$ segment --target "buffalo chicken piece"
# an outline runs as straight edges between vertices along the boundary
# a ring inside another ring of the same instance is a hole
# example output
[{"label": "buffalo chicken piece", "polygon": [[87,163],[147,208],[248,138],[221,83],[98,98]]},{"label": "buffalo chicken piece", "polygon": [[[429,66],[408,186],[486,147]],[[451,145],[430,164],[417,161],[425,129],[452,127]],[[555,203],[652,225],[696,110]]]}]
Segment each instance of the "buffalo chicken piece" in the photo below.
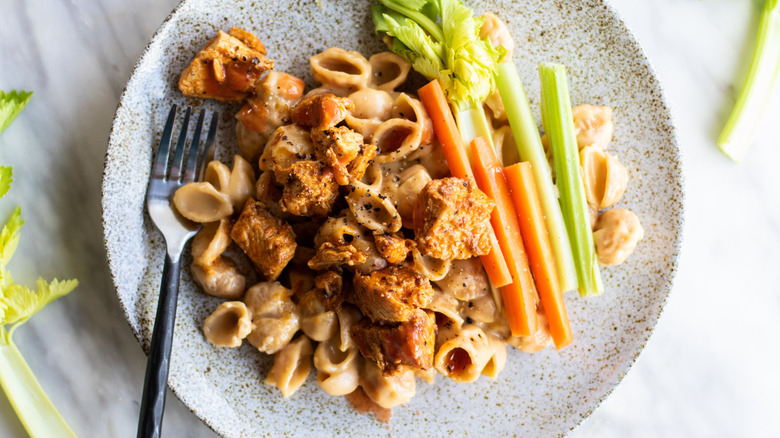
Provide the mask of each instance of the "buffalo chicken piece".
[{"label": "buffalo chicken piece", "polygon": [[353,280],[355,292],[360,310],[374,322],[385,321],[403,322],[408,320],[418,307],[426,306],[433,297],[433,290],[428,278],[419,274],[410,267],[399,265],[392,265],[385,268],[363,275],[356,273]]},{"label": "buffalo chicken piece", "polygon": [[295,235],[290,225],[271,214],[264,204],[250,198],[245,205],[238,219],[231,230],[231,237],[250,258],[257,268],[269,282],[277,279],[282,271],[295,254],[296,246]]},{"label": "buffalo chicken piece", "polygon": [[436,327],[434,317],[430,315],[421,309],[415,309],[407,321],[400,323],[385,324],[377,323],[364,319],[354,324],[350,330],[351,335],[361,353],[365,358],[376,361],[383,374],[390,375],[405,371],[406,367],[418,368],[424,370],[431,369],[433,361]]},{"label": "buffalo chicken piece", "polygon": [[490,251],[489,235],[491,226],[489,217],[496,203],[477,188],[475,181],[451,177],[430,181],[420,193],[417,198],[414,211],[414,230],[418,247],[423,254],[443,260],[465,259],[486,254]]},{"label": "buffalo chicken piece", "polygon": [[354,107],[354,103],[350,99],[346,98],[338,97],[330,93],[322,93],[306,98],[299,102],[292,110],[292,120],[297,124],[304,127],[316,129],[321,131],[335,126],[345,119],[345,118]]},{"label": "buffalo chicken piece", "polygon": [[[356,159],[364,150],[363,136],[356,132],[345,126],[329,128],[324,130],[312,130],[311,135],[312,141],[314,145],[316,158],[331,168],[339,185],[348,185],[350,173],[347,166]],[[357,179],[361,178],[364,175],[361,174]]]},{"label": "buffalo chicken piece", "polygon": [[315,255],[308,262],[308,266],[312,269],[320,271],[338,267],[342,265],[354,266],[365,262],[367,258],[366,254],[350,244],[343,244],[339,245],[331,242],[326,242],[319,246]]},{"label": "buffalo chicken piece", "polygon": [[[325,216],[330,212],[338,194],[338,187],[331,169],[321,162],[315,160],[314,148],[308,131],[296,125],[286,125],[278,128],[268,142],[259,160],[259,168],[267,172],[272,170],[275,183],[280,186],[281,195],[278,199],[279,206],[283,212],[299,216]],[[264,187],[266,193],[272,193],[271,189]],[[265,184],[262,174],[260,178]]]},{"label": "buffalo chicken piece", "polygon": [[358,181],[362,179],[368,167],[373,161],[377,153],[377,148],[375,144],[371,143],[364,143],[363,146],[355,159],[350,162],[347,166],[347,171],[350,176],[351,177]]},{"label": "buffalo chicken piece", "polygon": [[299,216],[315,217],[326,216],[330,213],[338,194],[338,187],[332,171],[321,162],[308,160],[301,160],[292,164],[288,173],[276,173],[277,182],[283,185],[282,197],[279,202],[283,211]]},{"label": "buffalo chicken piece", "polygon": [[343,282],[342,275],[334,271],[322,271],[314,278],[314,288],[318,293],[322,301],[329,310],[338,310],[346,297],[342,286]]},{"label": "buffalo chicken piece", "polygon": [[374,239],[377,250],[390,264],[396,264],[400,263],[406,259],[409,253],[416,245],[414,241],[405,238],[397,234],[381,231],[374,231]]},{"label": "buffalo chicken piece", "polygon": [[302,160],[315,160],[314,149],[309,131],[293,124],[282,126],[276,129],[266,145],[259,159],[259,169],[263,171],[271,170],[285,179],[291,170],[291,165],[296,162]]},{"label": "buffalo chicken piece", "polygon": [[273,69],[273,61],[265,56],[267,52],[261,41],[254,35],[242,29],[233,27],[228,34],[220,30],[217,35],[199,52],[187,68],[183,71],[179,81],[179,88],[186,97],[211,98],[228,102],[240,102],[254,92],[256,84],[264,72]]}]

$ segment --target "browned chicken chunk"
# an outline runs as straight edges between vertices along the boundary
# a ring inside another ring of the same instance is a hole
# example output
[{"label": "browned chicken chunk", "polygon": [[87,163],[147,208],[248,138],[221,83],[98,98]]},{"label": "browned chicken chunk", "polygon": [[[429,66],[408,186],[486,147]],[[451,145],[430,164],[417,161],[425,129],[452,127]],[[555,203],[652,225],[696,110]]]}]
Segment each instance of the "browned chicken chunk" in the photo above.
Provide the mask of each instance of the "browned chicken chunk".
[{"label": "browned chicken chunk", "polygon": [[269,281],[275,280],[293,257],[296,249],[295,235],[289,224],[271,214],[269,210],[262,203],[250,198],[245,205],[238,219],[231,230],[231,237],[250,258],[258,269],[265,277]]},{"label": "browned chicken chunk", "polygon": [[297,124],[302,126],[319,130],[325,130],[335,126],[342,121],[354,107],[354,103],[350,99],[346,98],[338,97],[330,93],[325,93],[312,96],[302,100],[292,109],[292,120]]},{"label": "browned chicken chunk", "polygon": [[240,102],[253,92],[256,84],[264,72],[273,69],[273,61],[265,56],[266,52],[265,48],[256,36],[240,28],[231,28],[230,35],[219,29],[217,36],[210,41],[196,56],[187,68],[183,71],[179,81],[179,88],[185,96],[200,98],[211,98],[223,101],[234,102]]},{"label": "browned chicken chunk", "polygon": [[362,135],[345,126],[339,126],[321,130],[312,130],[311,136],[315,149],[316,158],[331,168],[339,185],[345,185],[349,183],[349,173],[347,165],[357,158],[364,148]]},{"label": "browned chicken chunk", "polygon": [[356,158],[347,165],[347,171],[351,177],[357,180],[361,180],[363,177],[368,167],[373,161],[377,153],[376,145],[371,143],[364,143],[362,148]]},{"label": "browned chicken chunk", "polygon": [[337,310],[341,305],[344,300],[344,295],[342,286],[343,282],[342,276],[338,273],[334,271],[322,271],[314,278],[315,288],[319,293],[323,302],[329,310]]},{"label": "browned chicken chunk", "polygon": [[389,263],[394,264],[400,263],[406,259],[410,251],[416,246],[414,241],[405,238],[397,234],[379,231],[380,232],[374,232],[374,237],[375,245],[378,251]]},{"label": "browned chicken chunk", "polygon": [[414,230],[418,247],[423,254],[443,260],[463,259],[487,254],[489,250],[490,215],[495,205],[494,201],[477,188],[474,181],[452,177],[430,181],[420,193],[417,198],[414,211]]},{"label": "browned chicken chunk", "polygon": [[359,250],[354,246],[350,244],[346,244],[338,245],[331,242],[326,242],[319,246],[316,255],[307,262],[310,268],[318,271],[338,267],[342,265],[354,266],[365,262],[367,257],[366,254]]},{"label": "browned chicken chunk", "polygon": [[301,160],[292,164],[287,175],[277,173],[277,182],[284,186],[280,203],[282,210],[295,215],[311,217],[326,216],[331,210],[338,194],[338,184],[336,184],[333,172],[326,168],[324,164],[317,161]]},{"label": "browned chicken chunk", "polygon": [[366,319],[361,320],[353,325],[350,331],[352,337],[361,353],[365,358],[376,361],[385,375],[391,375],[410,367],[426,370],[432,368],[436,330],[434,317],[430,315],[421,309],[416,309],[411,315],[408,321],[400,323],[386,324],[374,323]]},{"label": "browned chicken chunk", "polygon": [[394,265],[372,272],[368,275],[363,275],[356,273],[353,281],[355,291],[361,311],[373,321],[395,321],[400,322],[408,320],[416,309],[429,303],[433,295],[433,290],[428,279],[414,271],[410,266]]},{"label": "browned chicken chunk", "polygon": [[309,131],[294,124],[280,126],[273,134],[264,147],[263,152],[259,159],[258,165],[260,170],[266,171],[271,170],[277,174],[276,179],[285,178],[290,171],[290,166],[294,163],[301,160],[315,160],[314,149]]}]

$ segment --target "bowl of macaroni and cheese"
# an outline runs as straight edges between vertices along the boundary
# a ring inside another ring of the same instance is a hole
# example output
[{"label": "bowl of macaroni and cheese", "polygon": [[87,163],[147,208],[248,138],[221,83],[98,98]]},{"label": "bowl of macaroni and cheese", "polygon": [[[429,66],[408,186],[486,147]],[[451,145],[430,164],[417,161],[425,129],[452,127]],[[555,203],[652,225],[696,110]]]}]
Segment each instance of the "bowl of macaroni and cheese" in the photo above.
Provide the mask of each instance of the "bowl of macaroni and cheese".
[{"label": "bowl of macaroni and cheese", "polygon": [[[203,225],[184,255],[169,386],[196,415],[222,436],[384,436],[453,435],[561,435],[578,426],[618,384],[638,356],[658,320],[676,272],[683,219],[682,169],[675,131],[662,88],[643,51],[614,10],[602,0],[582,1],[502,0],[466,2],[493,27],[483,27],[489,38],[514,40],[512,57],[539,122],[540,87],[536,65],[554,61],[567,65],[584,182],[605,293],[593,298],[566,293],[565,303],[573,335],[572,345],[555,350],[542,306],[537,307],[539,327],[527,336],[516,336],[507,319],[501,295],[479,258],[489,252],[493,201],[471,179],[454,177],[417,89],[427,82],[374,31],[370,1],[273,2],[184,0],[158,30],[137,65],[120,100],[107,150],[103,183],[103,218],[106,249],[116,291],[131,329],[145,350],[149,348],[166,245],[145,212],[145,193],[154,150],[173,102],[220,113],[215,158],[205,163],[202,180],[177,191],[171,203],[184,217]],[[499,97],[483,107],[500,164],[507,166],[519,160]]]}]

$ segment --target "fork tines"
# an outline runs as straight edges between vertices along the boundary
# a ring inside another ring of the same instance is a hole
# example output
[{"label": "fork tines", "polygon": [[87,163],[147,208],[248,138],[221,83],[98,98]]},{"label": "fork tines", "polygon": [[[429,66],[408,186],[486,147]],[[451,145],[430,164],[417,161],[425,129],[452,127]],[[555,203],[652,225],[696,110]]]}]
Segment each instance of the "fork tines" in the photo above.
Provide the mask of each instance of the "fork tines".
[{"label": "fork tines", "polygon": [[186,140],[192,108],[187,106],[172,161],[169,162],[172,131],[178,106],[174,104],[170,111],[162,134],[153,168],[151,177],[156,179],[178,181],[185,183],[195,182],[195,176],[200,176],[204,158],[209,154],[205,151],[212,150],[215,141],[218,118],[218,113],[213,113],[210,123],[208,135],[202,153],[199,147],[206,112],[205,108],[200,111],[190,146],[187,152],[186,166],[182,167],[185,163]]}]

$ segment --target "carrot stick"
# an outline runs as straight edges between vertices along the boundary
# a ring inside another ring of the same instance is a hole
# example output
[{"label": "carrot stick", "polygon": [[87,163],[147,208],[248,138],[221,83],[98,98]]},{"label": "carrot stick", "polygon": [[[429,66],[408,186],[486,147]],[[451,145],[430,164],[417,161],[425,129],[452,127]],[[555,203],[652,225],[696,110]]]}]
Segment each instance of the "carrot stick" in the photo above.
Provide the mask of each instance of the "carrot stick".
[{"label": "carrot stick", "polygon": [[[434,80],[418,90],[418,94],[425,108],[433,123],[433,129],[441,145],[449,168],[453,176],[466,179],[474,179],[467,152],[444,94],[438,80]],[[500,245],[495,233],[491,230],[490,237],[490,252],[486,255],[479,257],[492,284],[497,287],[506,286],[512,282],[512,278]]]},{"label": "carrot stick", "polygon": [[485,137],[477,137],[471,143],[472,167],[478,187],[496,202],[496,208],[492,211],[491,222],[512,277],[512,284],[501,288],[503,298],[511,331],[514,336],[528,336],[537,332],[538,326],[536,307],[538,296],[527,260],[517,214],[511,199],[508,185],[494,150]]},{"label": "carrot stick", "polygon": [[418,94],[428,114],[432,119],[434,131],[441,145],[449,168],[453,176],[460,178],[474,178],[468,154],[441,86],[438,80],[433,80],[418,90]]},{"label": "carrot stick", "polygon": [[531,163],[523,162],[504,168],[504,172],[518,216],[518,220],[529,263],[555,346],[559,350],[570,344],[573,339],[557,272],[557,268],[543,213],[541,202],[536,186]]}]

